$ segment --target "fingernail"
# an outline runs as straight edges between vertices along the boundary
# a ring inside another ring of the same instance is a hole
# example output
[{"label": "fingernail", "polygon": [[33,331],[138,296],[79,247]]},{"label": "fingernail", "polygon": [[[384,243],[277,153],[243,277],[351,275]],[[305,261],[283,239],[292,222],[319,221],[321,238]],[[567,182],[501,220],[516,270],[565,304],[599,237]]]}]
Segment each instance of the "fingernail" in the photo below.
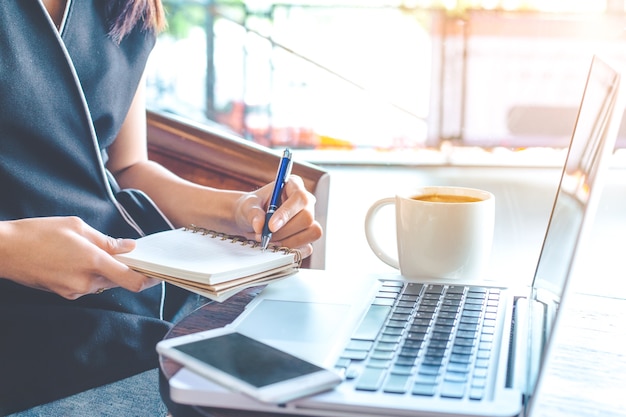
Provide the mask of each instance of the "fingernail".
[{"label": "fingernail", "polygon": [[276,217],[273,221],[274,228],[272,229],[275,231],[277,231],[284,226],[285,222],[283,218],[281,217]]}]

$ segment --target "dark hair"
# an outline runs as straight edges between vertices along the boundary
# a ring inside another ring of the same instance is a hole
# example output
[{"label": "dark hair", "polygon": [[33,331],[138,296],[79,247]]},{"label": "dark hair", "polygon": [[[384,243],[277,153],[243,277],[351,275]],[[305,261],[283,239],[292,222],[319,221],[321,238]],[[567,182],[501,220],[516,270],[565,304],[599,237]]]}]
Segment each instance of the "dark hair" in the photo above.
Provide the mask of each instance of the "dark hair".
[{"label": "dark hair", "polygon": [[130,33],[140,23],[143,30],[151,30],[157,32],[163,29],[166,23],[164,10],[161,0],[107,0],[107,13],[109,24],[109,35],[115,42],[120,43],[124,37]]}]

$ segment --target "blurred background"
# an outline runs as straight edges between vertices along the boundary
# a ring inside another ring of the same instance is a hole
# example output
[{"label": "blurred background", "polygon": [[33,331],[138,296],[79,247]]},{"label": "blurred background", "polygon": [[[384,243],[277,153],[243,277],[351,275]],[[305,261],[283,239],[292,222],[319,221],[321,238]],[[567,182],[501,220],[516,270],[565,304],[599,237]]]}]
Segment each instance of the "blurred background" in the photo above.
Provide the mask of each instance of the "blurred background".
[{"label": "blurred background", "polygon": [[[442,149],[465,149],[468,161],[481,164],[483,155],[505,164],[507,155],[527,150],[524,164],[550,164],[553,159],[547,149],[560,149],[568,144],[592,55],[597,53],[619,66],[626,62],[626,17],[624,0],[346,0],[342,1],[318,0],[274,3],[263,0],[164,0],[170,26],[160,37],[148,66],[149,109],[180,115],[202,123],[213,124],[258,143],[275,148],[287,146],[305,151],[299,154],[312,162],[355,163],[383,163],[440,162]],[[621,132],[619,147],[624,146]]]}]

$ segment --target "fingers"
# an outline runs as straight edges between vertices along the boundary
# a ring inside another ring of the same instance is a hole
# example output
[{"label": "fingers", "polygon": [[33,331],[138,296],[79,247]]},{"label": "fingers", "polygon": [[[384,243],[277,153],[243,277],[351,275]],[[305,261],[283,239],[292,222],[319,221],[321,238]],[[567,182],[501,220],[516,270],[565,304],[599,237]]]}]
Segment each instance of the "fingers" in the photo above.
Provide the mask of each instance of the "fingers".
[{"label": "fingers", "polygon": [[89,227],[84,230],[85,237],[107,254],[96,255],[94,261],[94,273],[95,277],[92,281],[86,293],[100,293],[108,289],[116,287],[122,287],[134,292],[138,292],[158,284],[160,280],[149,278],[144,275],[133,270],[121,262],[115,259],[112,255],[129,252],[135,248],[136,242],[131,239],[114,238],[103,234],[95,229]]},{"label": "fingers", "polygon": [[302,179],[297,176],[291,176],[289,180],[285,185],[285,190],[286,197],[269,221],[269,227],[272,232],[279,232],[288,222],[291,230],[305,229],[314,223],[314,215],[315,197],[305,189]]},{"label": "fingers", "polygon": [[[321,225],[315,219],[315,196],[306,190],[302,178],[296,175],[291,175],[285,185],[280,205],[271,217],[268,226],[272,233],[271,244],[275,245],[301,249],[303,256],[309,256],[312,251],[311,243],[319,239],[323,232]],[[240,233],[247,234],[260,241],[263,228],[265,221],[267,205],[273,189],[274,184],[270,183],[259,189],[242,197],[237,205],[235,217]]]},{"label": "fingers", "polygon": [[273,232],[272,241],[277,245],[300,249],[304,257],[309,256],[312,252],[312,247],[310,243],[315,241],[322,237],[323,231],[321,225],[315,220],[314,209],[316,200],[314,196],[305,189],[304,184],[301,178],[297,176],[291,176],[285,187],[286,198],[283,204],[279,207],[270,220],[269,227]]}]

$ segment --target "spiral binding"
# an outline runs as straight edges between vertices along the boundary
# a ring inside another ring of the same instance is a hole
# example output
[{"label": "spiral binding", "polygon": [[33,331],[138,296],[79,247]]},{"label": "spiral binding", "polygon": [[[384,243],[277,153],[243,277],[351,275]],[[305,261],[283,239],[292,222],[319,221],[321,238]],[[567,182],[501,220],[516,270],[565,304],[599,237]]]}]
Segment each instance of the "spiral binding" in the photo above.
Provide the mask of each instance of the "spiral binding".
[{"label": "spiral binding", "polygon": [[[200,233],[203,235],[213,238],[218,238],[221,240],[227,240],[233,243],[239,243],[243,246],[248,246],[252,248],[261,248],[261,243],[243,236],[237,235],[231,235],[192,224],[183,228],[186,231],[190,231],[193,233]],[[281,252],[284,254],[294,254],[294,260],[300,268],[302,260],[302,255],[300,250],[282,246],[272,245],[274,246],[269,246],[267,250],[271,250],[273,252]]]}]

